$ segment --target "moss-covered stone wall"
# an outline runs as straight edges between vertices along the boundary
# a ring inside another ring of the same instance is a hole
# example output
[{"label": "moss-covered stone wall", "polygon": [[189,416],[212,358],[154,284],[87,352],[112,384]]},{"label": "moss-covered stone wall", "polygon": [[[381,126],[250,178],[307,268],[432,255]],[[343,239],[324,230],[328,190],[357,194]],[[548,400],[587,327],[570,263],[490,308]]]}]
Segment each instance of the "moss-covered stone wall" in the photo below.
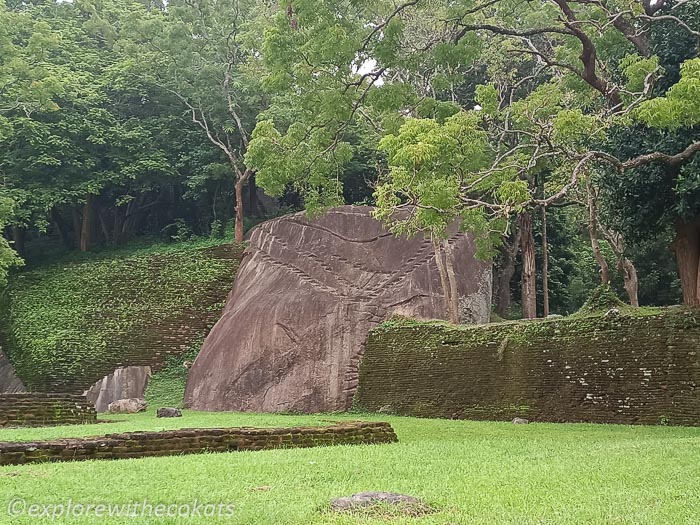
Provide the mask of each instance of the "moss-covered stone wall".
[{"label": "moss-covered stone wall", "polygon": [[325,427],[277,428],[188,429],[156,432],[137,432],[107,435],[102,437],[31,442],[0,442],[0,466],[53,461],[67,461],[101,459],[121,459],[201,453],[264,450],[283,448],[302,448],[320,446],[394,443],[398,439],[390,424],[382,422],[347,422]]},{"label": "moss-covered stone wall", "polygon": [[625,313],[615,316],[594,316],[541,321],[509,323],[472,327],[457,327],[439,323],[421,323],[409,321],[389,321],[370,333],[359,371],[359,386],[355,398],[356,408],[413,416],[497,420],[522,417],[536,421],[647,424],[700,425],[700,311],[671,309],[666,312],[650,315]]},{"label": "moss-covered stone wall", "polygon": [[32,427],[96,423],[97,417],[95,409],[84,396],[64,394],[16,393],[14,394],[0,394],[0,427]]},{"label": "moss-covered stone wall", "polygon": [[80,393],[106,375],[123,366],[149,366],[157,372],[168,355],[180,355],[204,337],[219,318],[227,296],[232,287],[243,249],[240,245],[203,245],[195,243],[182,243],[93,256],[34,269],[15,276],[0,305],[0,345],[27,388],[32,391]]}]

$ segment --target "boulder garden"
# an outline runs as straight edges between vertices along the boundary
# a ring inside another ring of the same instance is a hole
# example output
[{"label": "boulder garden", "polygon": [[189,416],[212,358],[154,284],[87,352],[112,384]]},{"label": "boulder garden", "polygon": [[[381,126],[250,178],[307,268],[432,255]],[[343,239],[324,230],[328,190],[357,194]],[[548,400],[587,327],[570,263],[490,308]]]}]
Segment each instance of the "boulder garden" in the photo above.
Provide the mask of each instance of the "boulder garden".
[{"label": "boulder garden", "polygon": [[[369,330],[394,314],[428,319],[444,319],[446,314],[443,293],[431,242],[420,235],[408,239],[394,236],[372,217],[370,207],[345,206],[331,210],[320,217],[310,218],[302,213],[271,220],[255,228],[222,317],[212,330],[190,370],[185,395],[185,406],[196,410],[282,412],[323,412],[349,409],[357,384],[358,366]],[[465,322],[488,322],[491,298],[491,264],[475,257],[475,242],[468,234],[458,232],[456,226],[450,231],[462,315]]]}]

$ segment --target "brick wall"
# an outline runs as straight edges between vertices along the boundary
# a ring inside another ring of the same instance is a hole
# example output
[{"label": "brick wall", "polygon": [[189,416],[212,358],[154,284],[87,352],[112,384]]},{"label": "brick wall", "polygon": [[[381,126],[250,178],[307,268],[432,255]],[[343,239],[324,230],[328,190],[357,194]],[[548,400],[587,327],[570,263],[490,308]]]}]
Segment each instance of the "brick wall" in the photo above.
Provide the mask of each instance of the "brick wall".
[{"label": "brick wall", "polygon": [[0,394],[0,427],[9,427],[26,426],[30,427],[72,424],[97,423],[97,417],[94,407],[88,402],[84,396],[65,394],[52,394],[23,393],[19,394]]},{"label": "brick wall", "polygon": [[396,435],[389,423],[377,422],[349,422],[326,427],[264,429],[260,428],[190,429],[156,432],[137,432],[107,435],[103,437],[76,439],[65,439],[37,442],[0,442],[0,465],[11,465],[49,461],[136,458],[212,452],[221,452],[338,445],[390,443],[398,441]]},{"label": "brick wall", "polygon": [[407,322],[389,322],[371,332],[361,364],[355,404],[360,409],[415,416],[495,420],[523,417],[537,421],[648,424],[700,425],[700,311],[669,309],[666,313],[655,315],[621,316],[613,318],[597,317],[497,324],[477,327],[453,327],[438,324]]}]

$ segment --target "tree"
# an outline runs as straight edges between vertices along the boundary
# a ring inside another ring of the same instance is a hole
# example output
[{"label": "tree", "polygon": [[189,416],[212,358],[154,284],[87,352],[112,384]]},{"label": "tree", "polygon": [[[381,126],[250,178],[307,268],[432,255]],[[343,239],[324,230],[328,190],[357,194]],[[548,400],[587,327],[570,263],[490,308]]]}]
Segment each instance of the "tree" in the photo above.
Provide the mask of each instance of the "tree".
[{"label": "tree", "polygon": [[260,28],[259,23],[266,18],[265,4],[251,0],[178,0],[170,3],[163,16],[141,22],[136,41],[137,45],[130,49],[139,57],[132,61],[132,74],[137,75],[149,75],[158,86],[178,99],[188,112],[192,123],[202,131],[210,142],[224,154],[233,173],[236,199],[235,240],[242,242],[244,233],[244,188],[254,173],[254,169],[246,165],[245,156],[257,114],[266,106],[262,96],[258,68],[259,48],[254,45]]},{"label": "tree", "polygon": [[35,20],[24,11],[14,12],[9,9],[4,1],[0,6],[0,138],[8,135],[11,130],[11,125],[5,114],[18,111],[28,117],[38,110],[53,110],[58,109],[53,98],[63,91],[62,69],[53,65],[47,57],[60,44],[60,36],[51,30],[48,24],[40,20]]},{"label": "tree", "polygon": [[[9,222],[15,248],[21,250],[25,236],[42,232],[60,236],[67,248],[89,249],[97,242],[122,244],[134,233],[174,234],[177,227],[207,234],[214,219],[228,219],[223,204],[234,191],[227,192],[222,183],[227,164],[221,153],[183,119],[181,101],[154,84],[149,76],[133,76],[133,28],[164,16],[160,8],[146,9],[141,2],[78,1],[70,3],[40,2],[19,5],[7,14],[14,20],[25,20],[26,27],[16,22],[10,29],[18,31],[12,40],[28,62],[31,39],[42,33],[29,31],[37,24],[52,39],[34,59],[33,78],[26,80],[33,86],[40,71],[60,79],[60,90],[54,90],[49,104],[25,104],[11,108],[4,114],[9,132],[0,141],[0,168],[3,174],[0,192],[16,201],[15,211]],[[17,69],[17,61],[9,63]]]},{"label": "tree", "polygon": [[410,235],[420,232],[426,232],[432,240],[438,269],[444,293],[449,320],[454,323],[459,323],[459,300],[453,267],[454,256],[448,235],[449,228],[454,221],[460,221],[464,227],[470,227],[469,214],[463,209],[459,200],[457,188],[467,184],[479,186],[478,171],[490,161],[486,151],[486,134],[477,128],[478,116],[473,113],[460,112],[448,118],[441,124],[431,119],[409,119],[401,127],[397,135],[388,135],[381,140],[380,148],[388,154],[389,172],[382,180],[376,194],[377,209],[374,216],[383,221],[391,223],[393,233]]},{"label": "tree", "polygon": [[[0,287],[4,286],[7,282],[7,276],[10,268],[21,265],[22,261],[4,237],[0,236]],[[8,199],[0,197],[0,231],[2,231],[6,225],[9,218],[12,214],[14,204]]]},{"label": "tree", "polygon": [[[691,28],[700,26],[700,6],[696,3],[678,3],[664,2],[655,13],[661,20],[649,30],[649,51],[657,56],[664,73],[655,86],[657,96],[641,104],[638,114],[641,122],[633,126],[621,126],[610,133],[610,151],[620,158],[631,158],[638,151],[658,151],[675,161],[663,163],[655,162],[637,166],[634,170],[622,173],[606,172],[601,180],[602,205],[607,221],[635,244],[648,243],[649,239],[665,238],[671,231],[674,238],[670,246],[675,255],[685,305],[700,306],[700,214],[698,186],[698,169],[700,161],[695,153],[700,136],[700,104],[698,94],[700,83],[699,34]],[[685,151],[683,156],[674,155],[676,151]]]},{"label": "tree", "polygon": [[[47,59],[48,54],[58,46],[60,40],[57,34],[51,31],[46,23],[34,20],[24,12],[11,12],[3,2],[0,6],[0,142],[13,134],[13,125],[11,116],[18,113],[29,119],[36,111],[53,111],[58,108],[53,99],[63,91],[62,70],[53,66]],[[15,252],[11,251],[10,246],[4,237],[0,236],[0,285],[5,283],[8,269],[21,263]],[[0,234],[11,223],[17,206],[0,185]],[[22,253],[21,239],[15,234],[15,250]]]},{"label": "tree", "polygon": [[[649,165],[672,174],[689,173],[700,143],[696,138],[663,150],[657,147],[639,148],[630,155],[618,155],[608,146],[617,129],[644,123],[648,126],[696,125],[696,65],[691,59],[682,66],[683,75],[660,92],[657,87],[668,81],[652,42],[662,24],[670,24],[694,43],[688,49],[697,50],[698,31],[685,1],[675,6],[670,2],[621,4],[606,0],[556,0],[516,3],[505,0],[451,3],[411,1],[395,6],[380,4],[372,9],[362,3],[330,8],[325,2],[308,0],[290,3],[295,31],[272,33],[267,45],[273,56],[293,56],[285,61],[270,61],[271,75],[302,96],[286,100],[299,117],[290,128],[261,122],[253,138],[263,144],[254,162],[260,169],[261,178],[270,177],[282,157],[294,158],[294,148],[321,127],[326,139],[305,144],[304,157],[327,159],[341,147],[345,118],[363,118],[382,135],[393,134],[405,119],[428,111],[439,124],[441,111],[472,110],[465,105],[476,100],[481,118],[476,127],[486,132],[493,162],[478,172],[480,194],[470,184],[447,187],[441,197],[470,213],[465,220],[495,240],[493,223],[506,216],[559,202],[597,170],[606,168],[621,178]],[[699,251],[687,242],[675,244],[687,302],[694,305]],[[313,172],[297,168],[290,177],[299,187],[324,185],[342,166],[327,161]],[[696,223],[683,223],[681,237],[697,239]],[[543,194],[534,182],[544,172],[549,173]],[[475,82],[464,71],[484,71],[482,82]],[[332,103],[344,111],[329,115],[325,108]],[[433,212],[454,216],[454,210],[437,208]],[[530,303],[532,294],[529,280],[524,288]],[[320,89],[304,96],[311,85]],[[531,252],[527,235],[524,246]],[[307,103],[314,96],[316,105]]]}]

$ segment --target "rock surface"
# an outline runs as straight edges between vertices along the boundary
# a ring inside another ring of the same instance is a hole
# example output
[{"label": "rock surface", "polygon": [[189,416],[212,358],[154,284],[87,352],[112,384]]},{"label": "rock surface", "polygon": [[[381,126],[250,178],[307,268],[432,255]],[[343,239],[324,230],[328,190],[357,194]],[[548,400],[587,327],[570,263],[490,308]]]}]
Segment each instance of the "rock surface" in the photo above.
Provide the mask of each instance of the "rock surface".
[{"label": "rock surface", "polygon": [[417,498],[410,496],[400,494],[385,492],[366,492],[355,494],[349,497],[344,497],[332,499],[330,503],[331,509],[337,511],[347,511],[365,508],[380,504],[389,505],[399,505],[411,507],[422,507],[426,505]]},{"label": "rock surface", "polygon": [[[326,412],[349,409],[357,384],[357,370],[368,331],[394,314],[429,319],[445,318],[444,298],[431,243],[420,235],[409,239],[395,237],[370,216],[370,207],[344,206],[312,219],[303,214],[290,215],[261,224],[250,234],[250,242],[222,317],[210,333],[190,371],[185,396],[185,407],[201,410]],[[476,318],[464,321],[487,322],[491,297],[491,265],[475,258],[475,243],[467,234],[457,232],[456,225],[450,233],[455,255],[454,267],[461,301]]]},{"label": "rock surface", "polygon": [[116,369],[113,373],[96,382],[92,387],[85,392],[86,397],[94,406],[98,413],[106,412],[110,404],[115,401],[123,399],[144,398],[146,390],[151,374],[151,368],[148,366],[130,366]]},{"label": "rock surface", "polygon": [[127,414],[131,414],[141,412],[147,410],[147,402],[143,399],[130,398],[132,399],[120,399],[109,404],[108,408],[108,412],[112,414],[118,414],[122,413]]},{"label": "rock surface", "polygon": [[13,366],[1,350],[0,351],[0,394],[7,393],[22,393],[27,391],[21,379],[17,376]]},{"label": "rock surface", "polygon": [[163,418],[182,417],[181,409],[176,408],[168,407],[164,407],[157,410],[157,418]]}]

